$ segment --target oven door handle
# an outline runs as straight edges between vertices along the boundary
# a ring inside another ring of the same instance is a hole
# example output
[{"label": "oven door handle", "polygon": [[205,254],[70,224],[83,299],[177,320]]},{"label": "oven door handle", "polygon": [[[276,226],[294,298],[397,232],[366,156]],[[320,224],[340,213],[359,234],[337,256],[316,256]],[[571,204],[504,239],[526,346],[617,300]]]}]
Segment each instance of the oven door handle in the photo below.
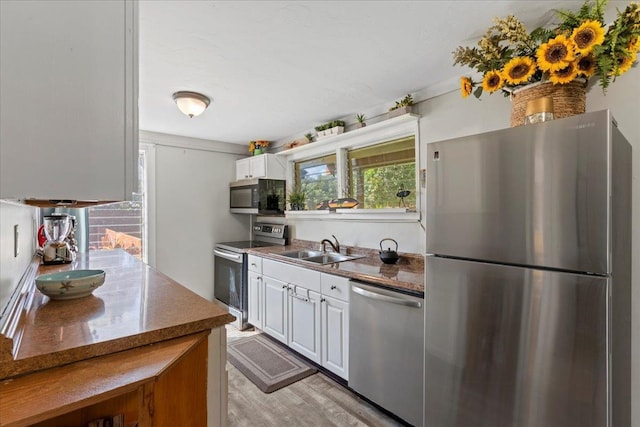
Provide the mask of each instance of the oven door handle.
[{"label": "oven door handle", "polygon": [[234,262],[241,263],[242,263],[242,254],[234,254],[221,251],[217,249],[214,249],[214,254],[221,257]]}]

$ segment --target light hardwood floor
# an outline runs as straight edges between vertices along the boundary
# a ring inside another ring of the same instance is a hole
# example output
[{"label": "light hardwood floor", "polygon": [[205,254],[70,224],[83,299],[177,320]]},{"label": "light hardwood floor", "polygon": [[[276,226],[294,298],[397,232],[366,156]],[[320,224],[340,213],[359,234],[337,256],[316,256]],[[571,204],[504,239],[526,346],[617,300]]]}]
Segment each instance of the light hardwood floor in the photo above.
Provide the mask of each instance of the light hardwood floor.
[{"label": "light hardwood floor", "polygon": [[[294,426],[298,427],[317,426],[370,426],[381,427],[402,425],[363,400],[347,389],[320,372],[267,395],[261,391],[231,364],[227,363],[229,378],[228,427],[247,427]],[[241,332],[234,328],[227,328],[229,339],[236,339],[256,332]]]}]

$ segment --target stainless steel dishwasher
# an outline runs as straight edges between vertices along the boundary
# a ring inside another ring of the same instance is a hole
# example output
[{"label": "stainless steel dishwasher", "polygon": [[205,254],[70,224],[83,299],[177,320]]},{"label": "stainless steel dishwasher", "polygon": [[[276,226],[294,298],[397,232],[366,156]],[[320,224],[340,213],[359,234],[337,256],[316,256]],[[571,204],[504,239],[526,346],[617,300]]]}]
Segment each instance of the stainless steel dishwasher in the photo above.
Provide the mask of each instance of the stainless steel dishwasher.
[{"label": "stainless steel dishwasher", "polygon": [[351,280],[350,307],[349,361],[349,386],[360,394],[415,426],[423,426],[423,389],[424,299],[377,287],[367,285]]}]

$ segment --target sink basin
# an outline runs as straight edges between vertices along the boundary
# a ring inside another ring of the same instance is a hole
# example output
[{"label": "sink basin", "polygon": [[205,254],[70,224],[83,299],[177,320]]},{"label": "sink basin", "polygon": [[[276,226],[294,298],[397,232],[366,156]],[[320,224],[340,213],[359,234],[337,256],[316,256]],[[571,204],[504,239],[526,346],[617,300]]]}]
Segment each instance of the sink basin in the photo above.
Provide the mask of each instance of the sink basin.
[{"label": "sink basin", "polygon": [[323,253],[319,251],[305,250],[300,250],[298,251],[294,251],[279,253],[279,255],[291,258],[301,259],[319,256]]},{"label": "sink basin", "polygon": [[293,251],[278,253],[278,255],[318,264],[323,264],[336,263],[361,258],[363,256],[351,256],[332,252],[324,253],[320,251],[306,250],[296,250],[298,251]]},{"label": "sink basin", "polygon": [[335,263],[357,259],[362,257],[360,256],[349,256],[341,254],[333,253],[326,253],[324,254],[301,259],[304,261],[311,262],[319,264],[324,264]]}]

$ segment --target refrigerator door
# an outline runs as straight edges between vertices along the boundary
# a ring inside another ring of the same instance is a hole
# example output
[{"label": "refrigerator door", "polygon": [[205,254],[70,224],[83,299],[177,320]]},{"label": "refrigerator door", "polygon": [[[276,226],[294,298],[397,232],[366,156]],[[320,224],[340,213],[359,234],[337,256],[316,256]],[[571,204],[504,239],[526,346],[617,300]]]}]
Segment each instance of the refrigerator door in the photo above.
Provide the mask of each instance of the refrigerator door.
[{"label": "refrigerator door", "polygon": [[564,270],[610,274],[609,248],[611,121],[608,109],[540,124],[507,129],[435,143],[427,144],[427,253],[521,265],[549,267]]},{"label": "refrigerator door", "polygon": [[426,260],[425,325],[425,425],[443,427],[540,427],[600,427],[608,425],[607,402],[607,298],[608,278],[595,276],[466,261],[428,256]]}]

